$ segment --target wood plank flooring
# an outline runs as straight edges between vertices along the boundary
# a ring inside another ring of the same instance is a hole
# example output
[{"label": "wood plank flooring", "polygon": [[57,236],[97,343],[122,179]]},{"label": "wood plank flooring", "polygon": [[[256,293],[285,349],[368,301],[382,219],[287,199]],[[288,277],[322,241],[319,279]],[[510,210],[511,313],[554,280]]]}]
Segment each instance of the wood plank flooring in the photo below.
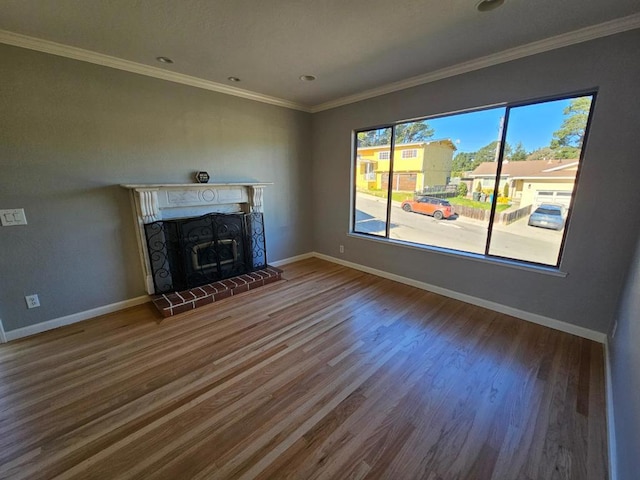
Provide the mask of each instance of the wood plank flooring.
[{"label": "wood plank flooring", "polygon": [[600,344],[320,260],[311,259],[284,266],[284,281],[165,320],[148,304],[0,346],[0,479],[375,479],[480,480],[607,479],[603,351]]}]

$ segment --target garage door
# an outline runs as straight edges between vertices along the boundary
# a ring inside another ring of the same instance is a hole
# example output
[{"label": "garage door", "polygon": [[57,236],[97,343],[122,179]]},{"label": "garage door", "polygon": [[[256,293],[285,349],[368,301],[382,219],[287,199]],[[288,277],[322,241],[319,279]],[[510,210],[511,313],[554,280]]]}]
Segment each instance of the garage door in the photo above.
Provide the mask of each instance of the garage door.
[{"label": "garage door", "polygon": [[[411,192],[416,190],[417,174],[402,173],[400,174],[394,174],[393,179],[393,191],[407,191]],[[382,176],[382,188],[386,190],[388,187],[389,173],[384,173]]]},{"label": "garage door", "polygon": [[564,206],[567,210],[570,206],[572,191],[538,191],[535,197],[535,201],[536,207],[543,203],[559,204]]}]

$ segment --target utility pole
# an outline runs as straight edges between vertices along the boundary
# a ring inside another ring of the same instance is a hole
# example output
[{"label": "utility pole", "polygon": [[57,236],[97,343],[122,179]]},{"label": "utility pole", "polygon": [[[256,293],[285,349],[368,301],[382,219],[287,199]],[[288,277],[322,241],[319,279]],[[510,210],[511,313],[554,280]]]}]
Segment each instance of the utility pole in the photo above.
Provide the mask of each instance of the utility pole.
[{"label": "utility pole", "polygon": [[496,143],[496,148],[493,162],[497,162],[498,160],[501,144],[502,135],[503,135],[504,122],[505,118],[501,116],[499,127],[498,135],[498,139]]}]

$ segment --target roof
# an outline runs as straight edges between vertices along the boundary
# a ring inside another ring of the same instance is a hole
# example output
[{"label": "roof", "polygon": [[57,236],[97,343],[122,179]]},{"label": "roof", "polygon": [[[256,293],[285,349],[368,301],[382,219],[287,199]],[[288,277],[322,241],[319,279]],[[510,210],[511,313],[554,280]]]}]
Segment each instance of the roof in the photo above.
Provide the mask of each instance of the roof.
[{"label": "roof", "polygon": [[[508,162],[504,162],[502,166],[501,176],[514,179],[535,178],[575,178],[579,161],[576,159],[564,159],[562,160],[539,160]],[[468,176],[473,177],[478,177],[495,176],[497,169],[497,162],[483,162]]]},{"label": "roof", "polygon": [[[451,139],[437,139],[435,140],[429,140],[417,142],[405,143],[396,143],[395,148],[419,147],[426,146],[433,144],[438,144],[447,146],[451,148],[455,151],[457,148]],[[391,145],[386,144],[385,145],[367,146],[359,147],[357,151],[364,150],[389,150]]]}]

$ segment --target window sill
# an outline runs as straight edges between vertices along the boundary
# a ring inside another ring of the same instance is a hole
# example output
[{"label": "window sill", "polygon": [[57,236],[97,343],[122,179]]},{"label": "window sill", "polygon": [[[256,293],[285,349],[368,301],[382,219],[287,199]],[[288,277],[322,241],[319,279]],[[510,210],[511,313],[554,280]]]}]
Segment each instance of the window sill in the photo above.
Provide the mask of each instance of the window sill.
[{"label": "window sill", "polygon": [[368,235],[351,232],[347,235],[354,238],[361,239],[383,244],[397,246],[422,251],[426,251],[438,254],[495,265],[518,269],[541,274],[559,277],[566,277],[569,273],[561,271],[559,268],[548,266],[538,265],[507,259],[496,257],[491,257],[479,254],[448,249],[434,246],[420,245],[404,241],[384,238],[378,238]]}]

